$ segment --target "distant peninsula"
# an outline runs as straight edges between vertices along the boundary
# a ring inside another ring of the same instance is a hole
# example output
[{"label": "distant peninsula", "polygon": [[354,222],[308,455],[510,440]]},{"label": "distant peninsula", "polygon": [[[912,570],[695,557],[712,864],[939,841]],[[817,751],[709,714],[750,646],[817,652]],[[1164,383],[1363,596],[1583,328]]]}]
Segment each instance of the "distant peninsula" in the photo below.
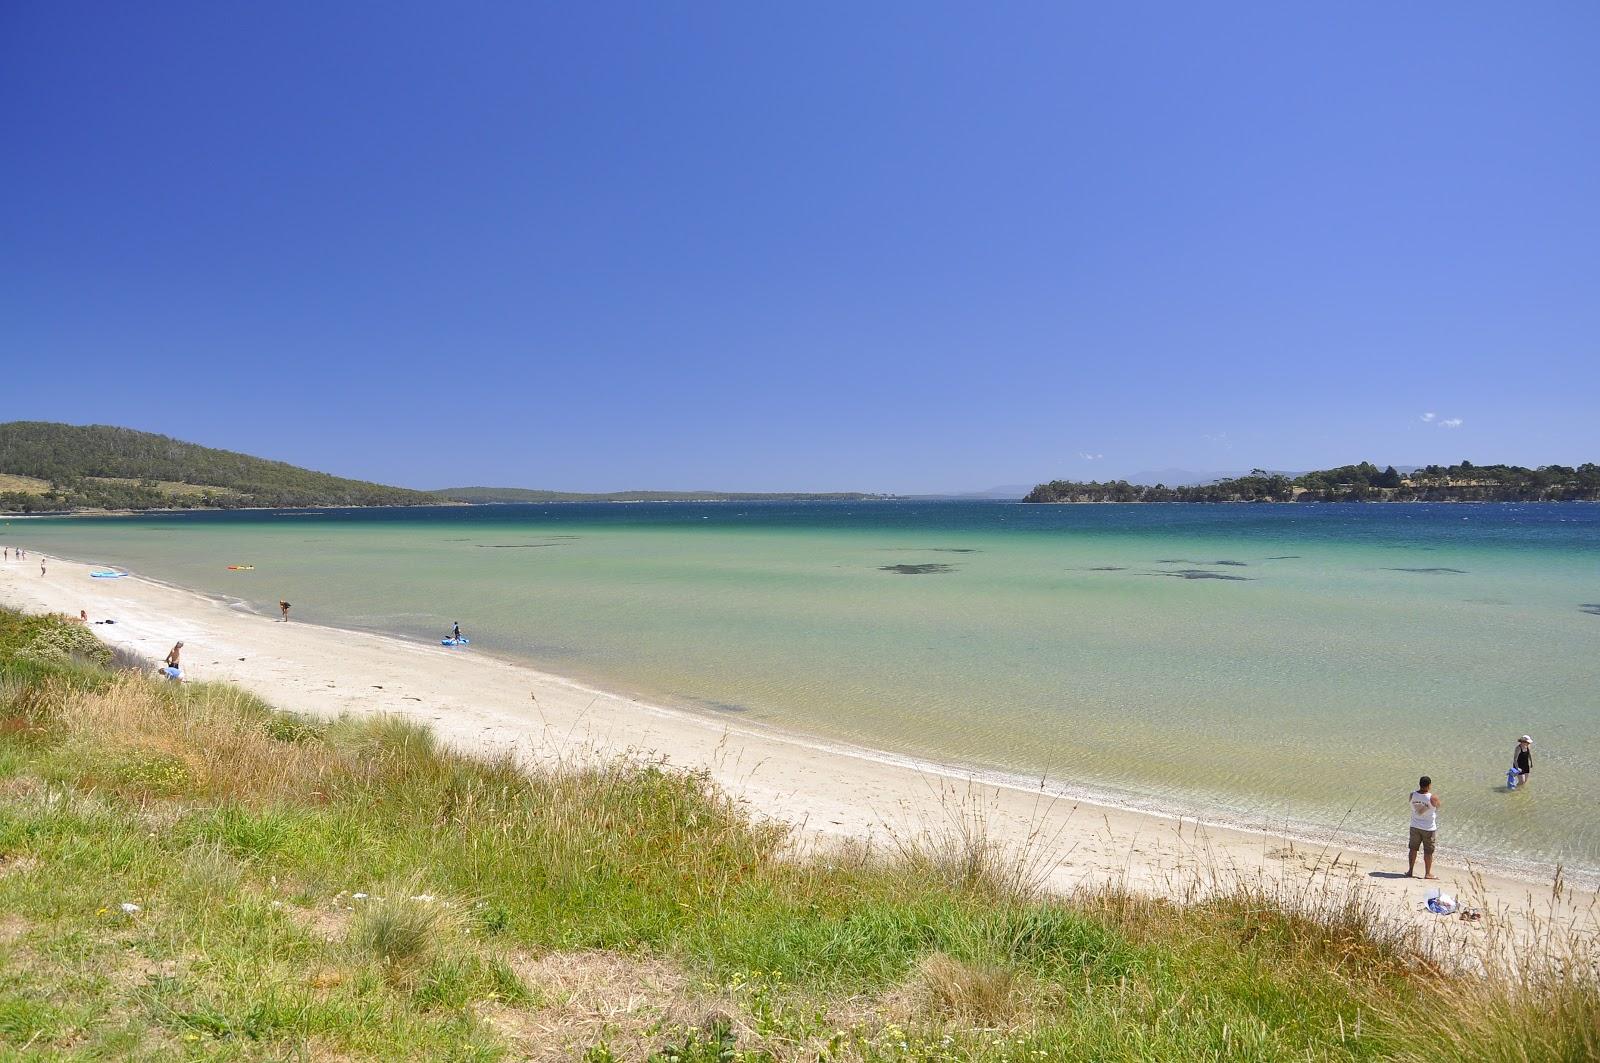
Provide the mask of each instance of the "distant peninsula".
[{"label": "distant peninsula", "polygon": [[470,487],[421,491],[338,477],[285,463],[121,427],[20,421],[0,424],[0,513],[9,514],[260,508],[330,508],[567,502],[765,501],[851,501],[885,497],[858,493],[761,493],[641,490],[591,494],[510,488]]},{"label": "distant peninsula", "polygon": [[682,502],[705,501],[856,501],[886,498],[890,496],[851,492],[828,492],[818,493],[687,491],[642,490],[598,493],[581,493],[517,488],[463,487],[442,489],[433,493],[447,500],[472,504],[518,504],[556,502]]},{"label": "distant peninsula", "polygon": [[1247,475],[1194,486],[1137,485],[1123,481],[1097,482],[1054,481],[1036,486],[1022,500],[1029,503],[1160,502],[1508,502],[1600,500],[1600,466],[1590,462],[1575,468],[1553,465],[1532,469],[1509,465],[1477,465],[1464,461],[1450,466],[1431,465],[1400,474],[1392,465],[1382,469],[1369,462],[1291,476],[1257,469]]}]

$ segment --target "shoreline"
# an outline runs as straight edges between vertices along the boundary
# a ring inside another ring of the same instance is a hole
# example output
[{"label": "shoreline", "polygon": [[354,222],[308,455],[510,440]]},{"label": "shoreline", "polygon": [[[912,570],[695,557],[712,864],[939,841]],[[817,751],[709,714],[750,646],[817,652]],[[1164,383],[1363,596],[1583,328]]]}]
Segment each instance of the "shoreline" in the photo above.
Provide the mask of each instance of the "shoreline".
[{"label": "shoreline", "polygon": [[132,575],[116,580],[91,580],[87,564],[39,553],[51,562],[51,576],[40,578],[30,564],[0,566],[0,604],[32,612],[89,610],[91,620],[114,616],[118,624],[92,628],[104,641],[153,661],[183,638],[189,678],[233,683],[255,692],[280,709],[317,715],[388,713],[421,721],[458,749],[548,766],[619,755],[702,772],[755,812],[791,825],[802,848],[856,841],[892,846],[976,836],[1035,867],[1042,886],[1058,894],[1111,882],[1179,901],[1238,886],[1269,885],[1293,891],[1314,885],[1333,899],[1359,892],[1377,901],[1391,917],[1460,938],[1470,925],[1417,912],[1426,888],[1436,885],[1528,932],[1541,924],[1567,926],[1589,935],[1600,931],[1594,884],[1570,882],[1561,897],[1537,874],[1449,863],[1447,818],[1437,884],[1404,877],[1404,834],[1397,827],[1393,852],[1380,852],[1338,829],[1309,836],[1306,830],[1228,823],[1134,807],[1057,785],[952,765],[652,703],[500,658],[421,643],[397,635],[295,622],[281,623],[243,603]]},{"label": "shoreline", "polygon": [[[644,711],[672,716],[740,738],[787,745],[830,756],[843,757],[965,785],[975,785],[1107,811],[1145,817],[1176,825],[1188,824],[1320,850],[1358,854],[1378,862],[1394,858],[1379,836],[1338,825],[1243,809],[1201,810],[1190,798],[1177,805],[1178,811],[1156,806],[1161,799],[1132,791],[1112,792],[1090,786],[1077,786],[998,765],[963,761],[863,745],[777,723],[729,716],[690,700],[626,689],[600,677],[560,673],[517,655],[475,648],[470,655],[601,697],[624,700]],[[1600,868],[1571,868],[1557,861],[1533,861],[1466,852],[1456,858],[1465,870],[1542,888],[1559,874],[1566,884],[1600,895]],[[276,622],[275,615],[244,598],[192,588],[155,577],[134,573],[118,564],[41,554],[53,563],[127,571],[128,577],[249,616]],[[295,621],[299,627],[384,640],[403,650],[437,650],[433,641],[379,628],[347,627],[313,621]],[[101,587],[113,581],[94,581]]]},{"label": "shoreline", "polygon": [[1139,500],[1078,499],[1036,501],[1025,498],[980,498],[882,495],[845,498],[746,499],[704,498],[575,498],[522,501],[469,502],[448,499],[407,505],[324,505],[306,506],[170,507],[146,509],[78,509],[0,513],[0,520],[84,518],[97,519],[197,513],[265,512],[318,512],[329,511],[446,508],[489,508],[520,505],[681,504],[828,503],[851,504],[862,502],[953,502],[1004,505],[1053,506],[1080,506],[1261,505],[1313,507],[1324,505],[1504,505],[1600,505],[1600,498],[1542,499],[1480,499],[1458,498],[1434,499],[1347,499],[1303,501],[1296,499]]}]

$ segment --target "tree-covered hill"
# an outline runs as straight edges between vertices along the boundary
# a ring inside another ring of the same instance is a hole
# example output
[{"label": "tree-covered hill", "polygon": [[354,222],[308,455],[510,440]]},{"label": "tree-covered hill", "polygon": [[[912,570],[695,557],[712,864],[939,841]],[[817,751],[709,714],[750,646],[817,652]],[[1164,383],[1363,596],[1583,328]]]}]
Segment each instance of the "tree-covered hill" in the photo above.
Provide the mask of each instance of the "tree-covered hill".
[{"label": "tree-covered hill", "polygon": [[184,442],[160,435],[111,426],[77,426],[45,422],[0,423],[0,512],[36,512],[86,508],[122,509],[353,506],[439,504],[445,500],[428,493],[337,477],[284,463]]},{"label": "tree-covered hill", "polygon": [[1220,480],[1211,484],[1181,487],[1132,485],[1124,481],[1079,483],[1059,480],[1037,486],[1024,498],[1025,502],[1277,502],[1356,501],[1393,502],[1438,501],[1490,502],[1600,500],[1600,466],[1590,462],[1575,468],[1553,465],[1532,469],[1508,465],[1478,466],[1466,461],[1450,466],[1431,465],[1402,474],[1392,466],[1381,469],[1369,462],[1292,476],[1255,470],[1250,475]]}]

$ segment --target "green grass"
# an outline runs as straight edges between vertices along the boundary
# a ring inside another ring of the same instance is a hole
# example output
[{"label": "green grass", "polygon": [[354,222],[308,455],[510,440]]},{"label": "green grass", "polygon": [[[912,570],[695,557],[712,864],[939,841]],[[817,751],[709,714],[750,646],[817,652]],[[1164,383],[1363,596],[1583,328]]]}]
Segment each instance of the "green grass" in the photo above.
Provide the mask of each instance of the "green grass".
[{"label": "green grass", "polygon": [[1270,897],[1238,895],[1184,908],[1109,890],[1068,900],[1032,897],[982,852],[832,853],[825,860],[790,857],[784,830],[761,823],[699,776],[616,762],[538,773],[448,753],[416,726],[387,718],[319,721],[276,712],[237,688],[162,684],[108,672],[91,654],[39,650],[77,644],[79,626],[0,613],[0,1050],[69,1059],[247,1059],[1092,1060],[1592,1059],[1600,1048],[1600,1003],[1588,978],[1468,978],[1435,971],[1361,908],[1297,913]]}]

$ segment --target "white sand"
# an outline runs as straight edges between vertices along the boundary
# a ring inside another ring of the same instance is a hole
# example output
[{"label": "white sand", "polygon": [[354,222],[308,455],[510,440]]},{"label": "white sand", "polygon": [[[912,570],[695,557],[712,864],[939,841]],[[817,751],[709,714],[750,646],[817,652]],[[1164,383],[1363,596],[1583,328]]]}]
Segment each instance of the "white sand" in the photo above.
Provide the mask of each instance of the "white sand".
[{"label": "white sand", "polygon": [[[1497,938],[1524,942],[1537,926],[1571,928],[1588,937],[1600,926],[1595,893],[1570,887],[1555,899],[1550,882],[1539,883],[1450,864],[1448,796],[1442,819],[1439,883],[1391,876],[1405,871],[1406,807],[1397,799],[1394,851],[1383,856],[1325,843],[1174,819],[994,784],[957,769],[916,763],[647,704],[474,652],[261,616],[199,594],[133,577],[93,580],[86,565],[51,558],[44,578],[32,553],[28,561],[0,564],[0,604],[29,611],[54,611],[118,622],[90,628],[108,642],[158,661],[179,638],[188,679],[230,681],[252,690],[278,707],[311,714],[388,713],[423,721],[454,746],[471,751],[510,751],[532,762],[621,754],[662,759],[679,767],[701,769],[760,813],[793,824],[809,844],[850,837],[894,845],[922,838],[946,838],[979,822],[991,842],[1026,854],[1045,886],[1060,891],[1112,883],[1180,898],[1245,881],[1331,898],[1361,889],[1395,919],[1424,925],[1435,942]],[[1489,913],[1477,927],[1420,911],[1425,890],[1436,885]],[[1492,935],[1490,924],[1513,933]]]}]

